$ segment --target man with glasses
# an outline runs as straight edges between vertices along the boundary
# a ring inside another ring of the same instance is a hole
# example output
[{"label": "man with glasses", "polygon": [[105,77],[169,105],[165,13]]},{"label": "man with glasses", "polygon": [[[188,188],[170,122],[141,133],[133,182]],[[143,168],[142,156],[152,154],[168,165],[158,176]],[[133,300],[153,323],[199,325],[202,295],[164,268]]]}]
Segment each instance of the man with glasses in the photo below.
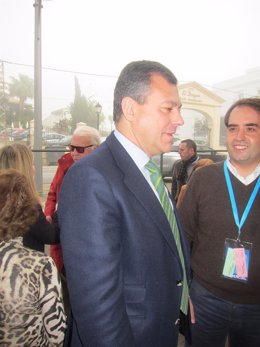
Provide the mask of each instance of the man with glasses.
[{"label": "man with glasses", "polygon": [[[63,155],[58,161],[58,165],[57,170],[50,186],[45,206],[45,214],[48,221],[52,223],[52,218],[55,211],[56,211],[58,200],[60,188],[64,177],[66,173],[73,163],[86,156],[93,152],[100,144],[100,140],[101,141],[99,132],[94,128],[87,126],[79,126],[73,133],[69,147],[70,152]],[[50,246],[50,254],[54,260],[59,271],[59,272],[63,272],[63,259],[60,244]]]},{"label": "man with glasses", "polygon": [[58,214],[61,231],[61,242],[73,316],[73,322],[71,346],[76,347],[88,346],[127,347],[176,347],[178,338],[180,309],[183,315],[187,315],[189,264],[184,240],[170,195],[163,183],[159,168],[149,159],[156,154],[170,151],[177,127],[184,123],[180,113],[181,106],[176,78],[171,71],[159,63],[150,61],[136,61],[129,64],[123,69],[115,86],[113,117],[116,129],[92,155],[82,159],[72,167],[66,175],[61,189]]}]

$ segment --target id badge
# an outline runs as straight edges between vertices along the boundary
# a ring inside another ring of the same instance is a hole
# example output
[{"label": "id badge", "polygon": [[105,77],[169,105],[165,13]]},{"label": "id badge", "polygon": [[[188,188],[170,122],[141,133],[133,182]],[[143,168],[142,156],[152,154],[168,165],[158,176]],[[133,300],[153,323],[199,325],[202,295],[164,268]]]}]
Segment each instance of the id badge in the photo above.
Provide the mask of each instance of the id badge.
[{"label": "id badge", "polygon": [[224,263],[222,275],[223,277],[242,282],[247,282],[248,278],[248,274],[250,263],[251,251],[252,247],[252,243],[240,241],[241,240],[230,239],[226,238],[225,242],[224,259]]}]

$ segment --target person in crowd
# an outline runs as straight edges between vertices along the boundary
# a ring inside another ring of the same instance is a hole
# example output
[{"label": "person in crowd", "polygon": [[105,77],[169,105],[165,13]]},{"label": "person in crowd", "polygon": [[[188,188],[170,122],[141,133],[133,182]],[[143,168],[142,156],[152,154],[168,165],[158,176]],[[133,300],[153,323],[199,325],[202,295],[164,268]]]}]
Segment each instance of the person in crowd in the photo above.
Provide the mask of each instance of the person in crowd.
[{"label": "person in crowd", "polygon": [[190,294],[194,309],[192,329],[192,335],[193,347],[224,347],[228,335],[230,347],[260,347],[260,260],[259,256],[260,248],[260,220],[259,216],[260,196],[259,192],[260,180],[260,98],[244,98],[234,103],[227,112],[224,119],[227,130],[227,141],[228,158],[223,162],[216,163],[195,172],[191,178],[179,210],[185,231],[192,247],[191,262],[193,277]]},{"label": "person in crowd", "polygon": [[197,147],[194,141],[190,139],[187,139],[180,142],[179,147],[179,152],[181,159],[176,161],[173,167],[172,180],[171,193],[173,198],[177,203],[182,185],[186,184],[192,172],[194,166],[200,158],[197,155]]},{"label": "person in crowd", "polygon": [[[189,178],[190,179],[192,175],[192,173],[196,171],[198,169],[202,168],[202,167],[210,165],[214,163],[213,160],[206,158],[204,159],[199,159],[194,166],[191,174]],[[182,185],[178,198],[176,205],[176,206],[178,209],[180,205],[184,195],[187,189],[187,184],[183,184],[185,185]]]},{"label": "person in crowd", "polygon": [[[99,132],[94,128],[87,126],[83,126],[77,127],[72,136],[71,141],[69,147],[70,153],[64,154],[58,161],[58,165],[57,170],[51,183],[47,198],[45,205],[45,214],[48,221],[52,222],[54,214],[56,210],[58,202],[60,188],[64,177],[66,173],[73,163],[91,153],[99,146],[101,141]],[[60,244],[55,244],[50,247],[50,254],[54,260],[59,271],[64,273],[62,252]]]},{"label": "person in crowd", "polygon": [[26,176],[28,180],[31,193],[34,197],[34,201],[37,201],[37,207],[39,212],[38,217],[34,224],[30,226],[30,230],[25,234],[23,238],[23,245],[32,249],[44,252],[44,244],[54,244],[59,242],[59,234],[56,223],[52,225],[47,221],[45,216],[43,212],[40,200],[36,191],[34,180],[34,174],[35,168],[34,168],[32,151],[25,145],[20,143],[13,143],[15,144],[7,145],[0,149],[0,172],[4,169],[12,168],[17,170],[22,173]]},{"label": "person in crowd", "polygon": [[36,222],[39,215],[38,202],[31,189],[30,184],[25,176],[15,169],[0,170],[0,313],[0,345],[20,347],[29,346],[38,346],[55,347],[62,346],[66,327],[66,319],[63,307],[60,282],[55,264],[50,257],[42,253],[23,246],[21,239]]},{"label": "person in crowd", "polygon": [[[133,346],[140,347],[177,346],[180,308],[184,316],[187,312],[188,298],[187,275],[189,271],[189,264],[185,240],[179,226],[174,207],[164,186],[159,170],[150,159],[153,155],[170,151],[176,128],[184,123],[180,114],[181,104],[178,92],[176,78],[169,69],[157,62],[147,61],[136,61],[128,64],[122,71],[115,86],[113,115],[116,129],[92,155],[84,158],[72,166],[65,176],[60,192],[58,215],[61,231],[61,239],[74,323],[72,331],[72,346]],[[162,190],[158,193],[154,184],[154,177]],[[168,207],[168,216],[164,211],[166,203]]]}]

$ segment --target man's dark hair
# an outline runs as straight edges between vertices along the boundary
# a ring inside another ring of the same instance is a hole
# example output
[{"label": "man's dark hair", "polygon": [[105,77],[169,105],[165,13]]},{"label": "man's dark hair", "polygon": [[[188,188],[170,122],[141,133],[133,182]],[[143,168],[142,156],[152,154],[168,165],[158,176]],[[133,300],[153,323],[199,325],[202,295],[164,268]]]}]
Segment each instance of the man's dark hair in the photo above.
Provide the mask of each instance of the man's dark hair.
[{"label": "man's dark hair", "polygon": [[181,143],[186,143],[187,147],[187,148],[192,149],[190,148],[194,149],[194,153],[197,154],[197,146],[195,142],[193,140],[189,139],[184,139],[186,140],[182,140]]},{"label": "man's dark hair", "polygon": [[251,98],[244,98],[237,101],[229,108],[225,115],[224,119],[224,123],[226,127],[228,126],[229,118],[231,113],[235,107],[242,106],[247,106],[253,108],[256,112],[260,114],[260,98],[258,97],[253,97]]},{"label": "man's dark hair", "polygon": [[130,97],[140,104],[143,104],[148,93],[151,81],[151,77],[156,74],[160,75],[171,84],[177,85],[177,80],[173,73],[167,68],[163,65],[157,62],[144,60],[142,61],[136,61],[132,62],[125,66],[121,72],[115,87],[114,92],[114,97],[113,120],[116,122],[118,122],[122,114],[122,109],[121,104],[124,97]]}]

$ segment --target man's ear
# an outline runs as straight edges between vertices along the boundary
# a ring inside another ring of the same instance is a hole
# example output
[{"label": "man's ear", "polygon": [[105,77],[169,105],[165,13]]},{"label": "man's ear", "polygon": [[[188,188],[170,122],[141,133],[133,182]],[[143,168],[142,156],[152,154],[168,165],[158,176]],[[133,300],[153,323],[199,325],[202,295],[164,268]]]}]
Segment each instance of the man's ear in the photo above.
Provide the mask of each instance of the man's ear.
[{"label": "man's ear", "polygon": [[135,106],[136,102],[130,97],[124,97],[122,100],[122,109],[124,117],[130,122],[134,120],[135,116]]}]

